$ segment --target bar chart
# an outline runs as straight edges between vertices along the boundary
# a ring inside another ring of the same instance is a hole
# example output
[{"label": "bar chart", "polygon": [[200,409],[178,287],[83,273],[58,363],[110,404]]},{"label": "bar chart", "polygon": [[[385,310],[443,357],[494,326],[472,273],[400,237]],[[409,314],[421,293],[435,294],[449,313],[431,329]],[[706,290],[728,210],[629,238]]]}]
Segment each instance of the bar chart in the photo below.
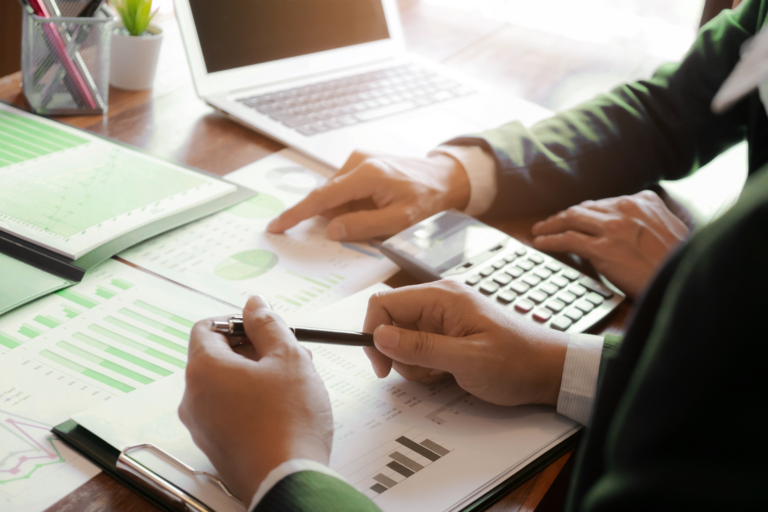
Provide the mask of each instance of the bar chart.
[{"label": "bar chart", "polygon": [[345,472],[345,468],[340,468],[340,473],[346,477],[349,482],[371,499],[375,499],[395,486],[449,455],[455,449],[448,445],[445,441],[417,429],[411,429],[381,446],[371,453],[363,457],[372,459],[362,467],[349,474]]}]

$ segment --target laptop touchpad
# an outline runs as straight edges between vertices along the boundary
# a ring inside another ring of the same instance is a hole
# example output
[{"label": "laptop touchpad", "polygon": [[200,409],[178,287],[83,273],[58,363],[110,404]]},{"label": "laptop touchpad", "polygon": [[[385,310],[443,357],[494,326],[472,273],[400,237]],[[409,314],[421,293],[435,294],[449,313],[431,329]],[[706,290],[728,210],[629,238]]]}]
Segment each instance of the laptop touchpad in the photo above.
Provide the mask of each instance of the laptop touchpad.
[{"label": "laptop touchpad", "polygon": [[419,112],[380,123],[376,128],[410,145],[415,146],[427,151],[446,141],[459,136],[482,131],[482,127],[451,112],[436,110],[435,111]]}]

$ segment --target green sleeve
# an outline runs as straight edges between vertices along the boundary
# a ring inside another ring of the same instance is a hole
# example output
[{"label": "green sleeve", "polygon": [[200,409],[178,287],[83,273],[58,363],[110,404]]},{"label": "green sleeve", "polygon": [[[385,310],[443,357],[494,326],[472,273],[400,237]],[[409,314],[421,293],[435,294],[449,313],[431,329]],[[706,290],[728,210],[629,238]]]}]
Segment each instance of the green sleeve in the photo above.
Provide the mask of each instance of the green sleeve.
[{"label": "green sleeve", "polygon": [[662,179],[677,179],[686,176],[746,137],[750,120],[761,107],[756,91],[724,115],[716,116],[709,109],[712,98],[738,61],[740,46],[757,31],[758,20],[765,18],[763,1],[747,0],[735,11],[725,11],[705,26],[682,63],[661,66],[652,78],[624,85],[568,111],[560,113],[529,128],[514,122],[476,136],[461,137],[446,143],[453,145],[480,146],[496,160],[498,193],[488,215],[501,216],[551,213],[586,200],[635,193]]},{"label": "green sleeve", "polygon": [[347,483],[337,478],[322,473],[311,471],[302,471],[292,474],[279,481],[264,497],[252,512],[380,512],[379,508],[369,499]]}]

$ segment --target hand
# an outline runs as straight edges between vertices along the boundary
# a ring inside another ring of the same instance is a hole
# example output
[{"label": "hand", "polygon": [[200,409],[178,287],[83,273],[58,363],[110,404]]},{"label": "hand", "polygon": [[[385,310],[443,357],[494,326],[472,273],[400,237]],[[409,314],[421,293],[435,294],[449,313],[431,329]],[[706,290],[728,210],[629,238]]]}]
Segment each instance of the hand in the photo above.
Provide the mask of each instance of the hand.
[{"label": "hand", "polygon": [[377,375],[382,378],[393,368],[408,380],[427,381],[444,372],[451,373],[463,389],[482,399],[500,405],[557,404],[567,345],[566,335],[508,315],[473,289],[454,281],[443,280],[425,285],[401,288],[376,294],[370,298],[364,328],[365,332],[373,332],[375,347],[364,348]]},{"label": "hand", "polygon": [[282,233],[302,221],[321,214],[333,220],[328,224],[327,235],[330,240],[362,240],[376,237],[393,235],[434,214],[452,208],[464,209],[469,199],[469,181],[465,170],[457,160],[445,155],[438,155],[426,158],[412,158],[389,156],[376,156],[355,151],[341,169],[326,183],[312,192],[302,201],[273,220],[268,227],[270,233]]},{"label": "hand", "polygon": [[327,465],[330,455],[333,429],[331,408],[327,392],[312,363],[311,353],[298,344],[294,336],[262,297],[251,297],[243,312],[245,328],[248,337],[243,345],[232,347],[225,336],[210,331],[210,320],[199,321],[194,327],[191,336],[184,397],[178,411],[181,420],[189,430],[195,443],[207,456],[233,490],[247,506],[261,482],[270,471],[286,461],[296,458],[312,459]]},{"label": "hand", "polygon": [[670,211],[657,194],[651,191],[644,191],[634,195],[584,202],[561,212],[533,226],[534,239],[533,244],[536,249],[552,252],[570,252],[589,260],[594,268],[631,297],[635,297],[644,290],[659,267],[672,251],[686,240],[689,234],[689,228]]}]

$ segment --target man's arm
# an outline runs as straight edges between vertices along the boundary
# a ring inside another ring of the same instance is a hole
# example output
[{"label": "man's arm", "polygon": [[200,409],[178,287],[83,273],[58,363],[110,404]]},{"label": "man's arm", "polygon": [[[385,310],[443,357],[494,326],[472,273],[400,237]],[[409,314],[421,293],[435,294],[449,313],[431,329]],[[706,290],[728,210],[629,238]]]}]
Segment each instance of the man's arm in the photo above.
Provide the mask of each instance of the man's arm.
[{"label": "man's arm", "polygon": [[455,146],[480,146],[496,163],[498,193],[488,213],[494,215],[510,215],[554,212],[585,200],[634,193],[661,179],[679,179],[707,163],[724,150],[743,139],[746,133],[748,101],[742,101],[724,116],[715,116],[710,109],[711,100],[738,60],[741,45],[756,32],[760,1],[748,1],[736,11],[726,11],[702,29],[694,45],[681,63],[662,66],[650,80],[624,85],[607,94],[527,128],[517,121],[476,136],[460,137],[446,143]]}]

